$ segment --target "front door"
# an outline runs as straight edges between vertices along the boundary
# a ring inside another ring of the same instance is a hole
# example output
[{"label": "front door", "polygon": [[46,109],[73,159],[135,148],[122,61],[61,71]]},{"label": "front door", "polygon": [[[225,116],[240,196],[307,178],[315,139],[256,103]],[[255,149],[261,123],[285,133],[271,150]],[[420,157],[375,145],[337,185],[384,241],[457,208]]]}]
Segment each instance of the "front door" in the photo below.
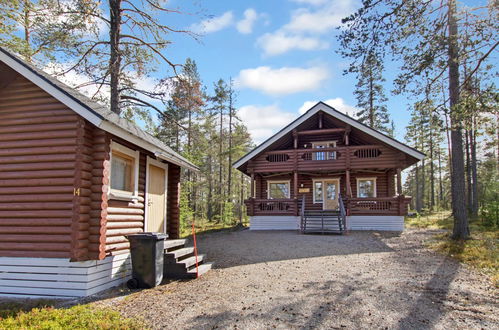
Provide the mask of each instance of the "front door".
[{"label": "front door", "polygon": [[324,183],[324,192],[323,209],[326,210],[335,210],[337,209],[339,204],[338,200],[339,190],[339,181],[340,180],[337,179],[333,180],[325,180]]},{"label": "front door", "polygon": [[165,167],[152,164],[148,164],[148,185],[146,197],[147,199],[147,209],[146,230],[148,232],[165,232],[166,224],[166,213],[167,207],[166,200],[167,190],[166,192],[167,172]]}]

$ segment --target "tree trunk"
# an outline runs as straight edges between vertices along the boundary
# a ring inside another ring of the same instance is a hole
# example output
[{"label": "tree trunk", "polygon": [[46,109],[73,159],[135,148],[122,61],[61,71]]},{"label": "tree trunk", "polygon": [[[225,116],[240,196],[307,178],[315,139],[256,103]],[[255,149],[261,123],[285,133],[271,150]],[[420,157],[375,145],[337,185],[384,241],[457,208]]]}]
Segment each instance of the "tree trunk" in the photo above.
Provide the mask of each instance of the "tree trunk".
[{"label": "tree trunk", "polygon": [[121,20],[121,0],[109,0],[110,12],[110,61],[109,65],[110,75],[110,107],[111,111],[119,115],[121,111],[120,106],[120,93],[119,89],[120,85],[121,60],[120,47],[120,34],[122,21]]},{"label": "tree trunk", "polygon": [[207,204],[207,218],[210,223],[213,219],[213,175],[212,156],[208,155],[207,159],[208,169],[208,178],[207,176],[208,183]]},{"label": "tree trunk", "polygon": [[473,118],[473,127],[471,131],[471,159],[472,181],[472,197],[473,195],[472,203],[472,207],[471,212],[473,217],[478,217],[478,189],[477,166],[476,143],[476,131],[475,118]]},{"label": "tree trunk", "polygon": [[233,108],[232,90],[232,86],[230,86],[229,97],[229,122],[228,153],[228,166],[227,189],[227,193],[228,201],[229,203],[233,201],[231,193],[232,183],[232,130]]},{"label": "tree trunk", "polygon": [[442,173],[441,154],[441,149],[439,146],[438,153],[438,159],[439,177],[439,207],[442,207],[444,197],[443,196],[443,188]]},{"label": "tree trunk", "polygon": [[422,210],[422,202],[421,198],[420,177],[420,172],[419,165],[416,165],[415,177],[416,187],[416,203],[415,201],[416,210],[419,214]]},{"label": "tree trunk", "polygon": [[219,215],[220,221],[223,221],[224,207],[223,208],[224,202],[224,197],[222,196],[223,186],[223,155],[222,157],[223,149],[223,107],[221,107],[220,110],[220,116],[219,139],[220,139],[219,146],[219,184],[218,188],[219,208]]},{"label": "tree trunk", "polygon": [[462,136],[462,119],[460,115],[458,106],[460,102],[459,79],[459,69],[458,28],[456,18],[456,0],[448,0],[448,28],[449,32],[448,41],[449,90],[449,96],[452,152],[451,167],[452,168],[451,181],[452,209],[454,218],[453,239],[467,239],[469,235],[468,219],[466,209],[464,170],[463,139]]},{"label": "tree trunk", "polygon": [[465,150],[466,162],[465,166],[466,174],[466,193],[467,209],[469,213],[471,213],[473,196],[472,195],[471,169],[470,148],[470,137],[469,130],[465,130]]}]

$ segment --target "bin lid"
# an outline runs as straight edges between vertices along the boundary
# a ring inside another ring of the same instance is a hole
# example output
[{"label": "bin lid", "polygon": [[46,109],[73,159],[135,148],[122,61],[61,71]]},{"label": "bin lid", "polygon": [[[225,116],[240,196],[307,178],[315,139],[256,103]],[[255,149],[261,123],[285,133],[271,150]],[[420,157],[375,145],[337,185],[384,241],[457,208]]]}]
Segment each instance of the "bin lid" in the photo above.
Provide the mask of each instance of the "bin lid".
[{"label": "bin lid", "polygon": [[168,235],[163,233],[157,232],[143,232],[141,233],[131,234],[126,236],[127,239],[137,239],[156,240],[164,240],[168,238]]}]

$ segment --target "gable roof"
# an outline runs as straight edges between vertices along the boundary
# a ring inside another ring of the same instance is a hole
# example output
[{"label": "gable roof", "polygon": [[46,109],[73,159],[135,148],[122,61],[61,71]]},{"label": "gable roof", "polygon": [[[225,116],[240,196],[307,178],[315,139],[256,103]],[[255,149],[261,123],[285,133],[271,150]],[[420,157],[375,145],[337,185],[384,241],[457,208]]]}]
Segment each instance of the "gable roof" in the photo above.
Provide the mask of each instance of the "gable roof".
[{"label": "gable roof", "polygon": [[101,104],[94,101],[50,75],[23,60],[11,53],[0,47],[0,61],[33,83],[90,122],[101,129],[143,148],[153,153],[159,158],[166,160],[172,163],[195,171],[199,170],[196,166],[161,141],[141,129],[136,125],[120,117]]},{"label": "gable roof", "polygon": [[423,159],[425,155],[419,151],[396,140],[342,113],[321,101],[316,104],[305,113],[299,117],[268,139],[233,164],[234,168],[239,168],[247,162],[265,150],[275,142],[289,133],[295,128],[307,120],[320,111],[322,111],[344,122],[352,127],[357,129],[415,158],[419,160]]}]

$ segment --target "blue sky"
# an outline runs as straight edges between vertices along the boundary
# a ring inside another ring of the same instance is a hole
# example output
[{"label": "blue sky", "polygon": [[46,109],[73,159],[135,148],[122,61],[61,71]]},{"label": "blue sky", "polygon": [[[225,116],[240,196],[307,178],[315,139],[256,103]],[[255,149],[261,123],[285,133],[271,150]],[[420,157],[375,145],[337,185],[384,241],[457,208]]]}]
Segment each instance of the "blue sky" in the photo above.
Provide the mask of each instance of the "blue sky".
[{"label": "blue sky", "polygon": [[[178,6],[182,11],[192,13],[191,15],[167,15],[172,26],[194,30],[202,35],[198,41],[183,35],[172,35],[173,44],[165,53],[177,63],[183,63],[188,56],[195,60],[204,83],[211,91],[214,80],[235,78],[238,95],[237,102],[239,114],[250,130],[256,143],[261,142],[297,116],[316,101],[328,101],[339,110],[353,114],[356,101],[353,92],[356,81],[353,75],[343,76],[342,71],[349,63],[334,51],[339,47],[336,37],[341,18],[353,12],[360,2],[356,0],[297,0],[241,1],[212,0],[199,2],[177,1],[170,2],[170,7]],[[392,71],[386,71],[386,93],[389,98],[388,105],[390,114],[395,123],[397,137],[402,140],[409,118],[408,101],[404,96],[390,96]]]}]

